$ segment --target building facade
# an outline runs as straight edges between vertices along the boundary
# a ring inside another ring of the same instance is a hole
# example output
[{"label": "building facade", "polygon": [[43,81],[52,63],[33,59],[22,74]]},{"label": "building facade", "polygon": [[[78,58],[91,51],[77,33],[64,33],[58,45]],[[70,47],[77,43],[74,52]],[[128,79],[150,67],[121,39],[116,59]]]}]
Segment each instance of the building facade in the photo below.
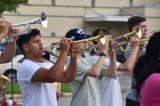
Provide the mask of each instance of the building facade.
[{"label": "building facade", "polygon": [[[160,25],[160,1],[158,0],[29,0],[28,5],[26,6],[20,5],[16,13],[12,13],[6,12],[1,15],[6,19],[12,22],[13,24],[23,22],[29,21],[37,18],[40,16],[41,12],[45,12],[46,15],[48,20],[48,27],[45,29],[40,26],[42,25],[30,25],[31,28],[37,28],[41,30],[44,45],[46,46],[50,46],[52,42],[59,42],[60,38],[64,37],[65,34],[69,29],[74,28],[81,28],[86,31],[85,32],[90,34],[94,30],[97,28],[105,28],[109,30],[113,36],[119,36],[128,33],[127,25],[127,21],[130,16],[137,15],[141,15],[146,17],[147,19],[148,27],[150,31],[159,29]],[[23,27],[22,30],[24,29]]]}]

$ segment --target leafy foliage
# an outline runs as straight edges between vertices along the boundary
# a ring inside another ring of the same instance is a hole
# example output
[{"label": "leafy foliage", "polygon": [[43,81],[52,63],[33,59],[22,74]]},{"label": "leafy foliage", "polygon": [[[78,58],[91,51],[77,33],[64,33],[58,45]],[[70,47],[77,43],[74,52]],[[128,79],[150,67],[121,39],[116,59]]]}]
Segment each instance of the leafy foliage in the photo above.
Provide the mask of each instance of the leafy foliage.
[{"label": "leafy foliage", "polygon": [[16,12],[17,7],[21,4],[27,5],[28,1],[29,0],[0,0],[0,13],[1,15],[4,11],[15,12]]}]

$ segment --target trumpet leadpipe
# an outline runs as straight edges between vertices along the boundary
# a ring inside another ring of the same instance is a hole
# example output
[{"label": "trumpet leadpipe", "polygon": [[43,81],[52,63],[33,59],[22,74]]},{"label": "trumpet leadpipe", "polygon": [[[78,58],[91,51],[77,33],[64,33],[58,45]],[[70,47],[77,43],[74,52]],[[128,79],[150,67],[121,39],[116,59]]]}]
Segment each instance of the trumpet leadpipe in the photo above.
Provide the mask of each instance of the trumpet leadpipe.
[{"label": "trumpet leadpipe", "polygon": [[47,28],[48,23],[47,18],[44,12],[42,12],[39,18],[34,19],[26,22],[16,23],[18,24],[13,24],[12,27],[24,26],[27,25],[29,27],[30,24],[40,24],[45,28]]},{"label": "trumpet leadpipe", "polygon": [[[116,42],[115,44],[111,45],[112,48],[116,48],[124,45],[128,43],[129,42]],[[140,43],[143,42],[147,41],[151,38],[142,38],[144,39],[140,39]]]}]

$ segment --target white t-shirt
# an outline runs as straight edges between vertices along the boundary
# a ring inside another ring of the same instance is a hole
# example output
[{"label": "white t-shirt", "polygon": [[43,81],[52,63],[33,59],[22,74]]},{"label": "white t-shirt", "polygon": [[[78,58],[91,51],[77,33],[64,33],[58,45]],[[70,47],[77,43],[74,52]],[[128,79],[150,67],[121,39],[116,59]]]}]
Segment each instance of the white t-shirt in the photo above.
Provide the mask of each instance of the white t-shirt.
[{"label": "white t-shirt", "polygon": [[53,64],[47,61],[42,63],[37,63],[27,59],[25,59],[20,66],[17,71],[17,77],[18,83],[19,83],[23,98],[23,106],[57,106],[56,91],[55,93],[54,84],[52,83],[45,83],[35,82],[31,82],[31,79],[35,72],[41,67],[48,69],[52,67],[53,65]]},{"label": "white t-shirt", "polygon": [[[119,79],[118,76],[116,79],[107,77],[106,76],[102,76],[101,78],[100,76],[99,84],[100,90],[101,102],[101,106],[122,106],[122,100],[121,91]],[[109,58],[106,58],[104,62],[104,63],[102,71],[106,71],[109,68],[110,62]],[[98,56],[92,56],[93,60],[95,60],[95,63],[97,59],[98,61]],[[121,65],[119,64],[121,63],[117,62],[117,66]]]}]

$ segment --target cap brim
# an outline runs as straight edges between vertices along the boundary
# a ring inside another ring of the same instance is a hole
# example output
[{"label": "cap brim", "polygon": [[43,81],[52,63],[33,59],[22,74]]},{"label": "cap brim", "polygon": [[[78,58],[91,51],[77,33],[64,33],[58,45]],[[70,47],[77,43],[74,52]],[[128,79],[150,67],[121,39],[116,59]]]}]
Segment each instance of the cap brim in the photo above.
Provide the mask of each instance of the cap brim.
[{"label": "cap brim", "polygon": [[84,39],[90,38],[91,36],[92,35],[86,34],[84,34]]}]

